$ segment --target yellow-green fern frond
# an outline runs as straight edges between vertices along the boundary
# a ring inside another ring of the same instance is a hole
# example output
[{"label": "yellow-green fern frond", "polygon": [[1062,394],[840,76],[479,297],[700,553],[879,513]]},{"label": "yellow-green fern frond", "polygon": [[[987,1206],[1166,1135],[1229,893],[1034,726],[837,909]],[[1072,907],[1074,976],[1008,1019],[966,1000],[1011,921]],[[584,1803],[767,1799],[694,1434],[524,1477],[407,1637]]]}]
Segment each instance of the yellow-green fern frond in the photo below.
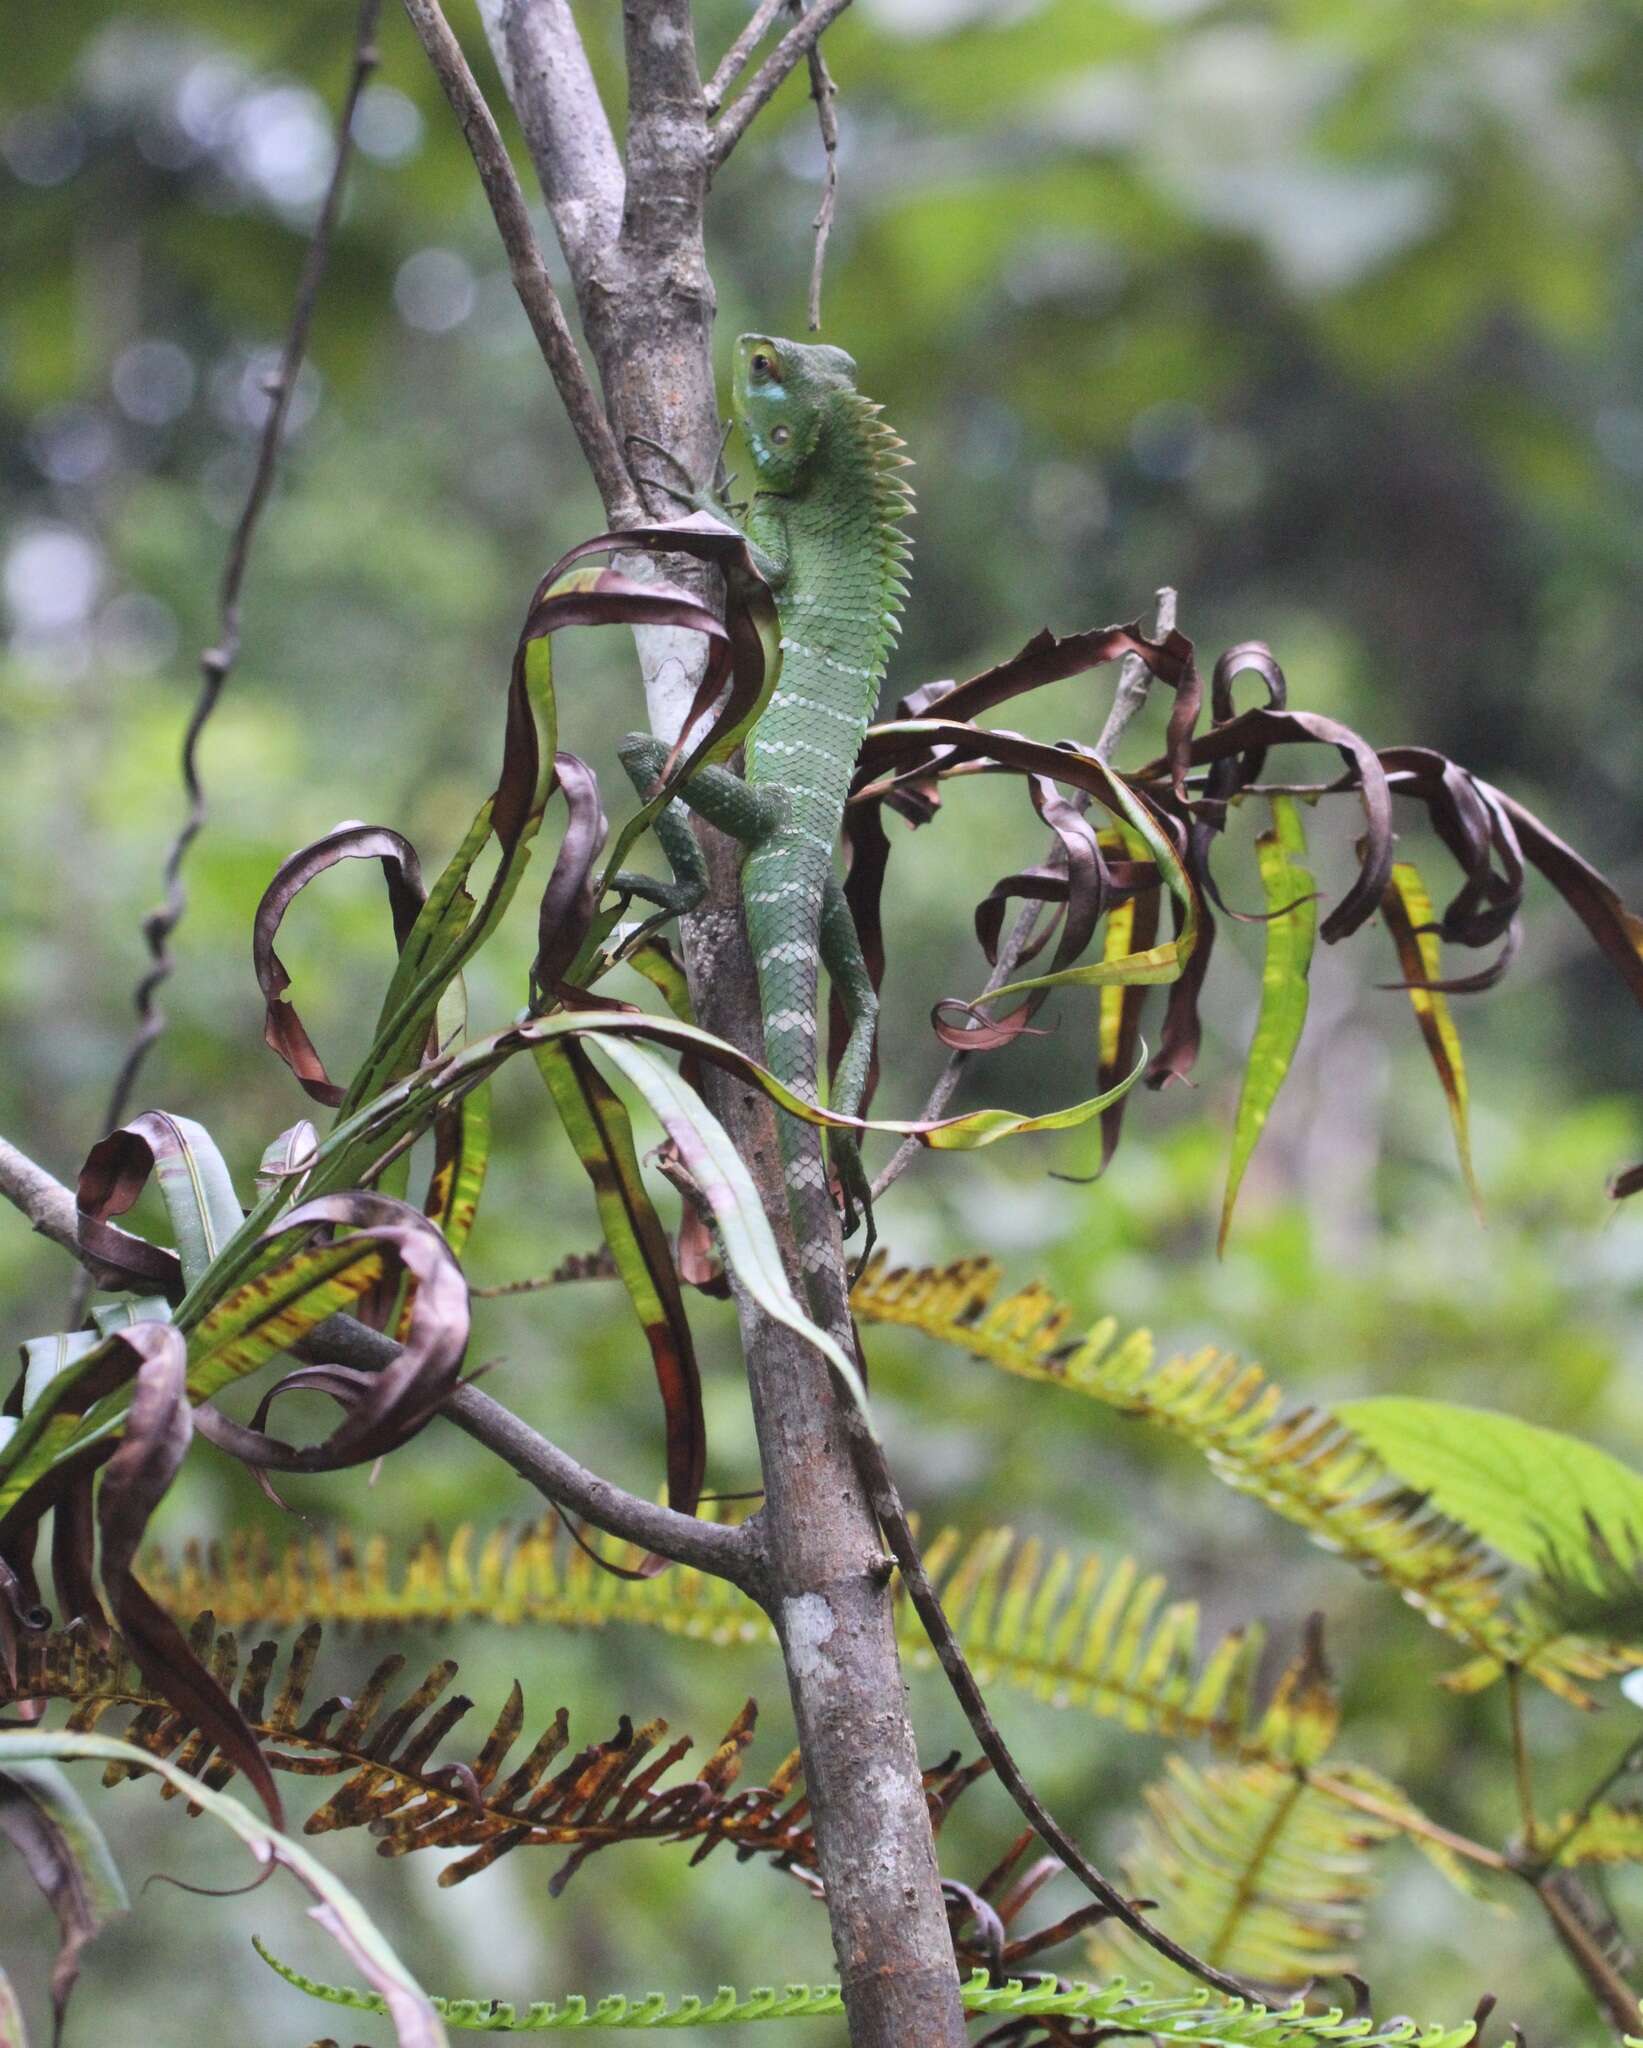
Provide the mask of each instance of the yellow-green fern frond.
[{"label": "yellow-green fern frond", "polygon": [[[1392,1824],[1351,1809],[1311,1788],[1302,1778],[1269,1763],[1216,1765],[1201,1770],[1174,1756],[1165,1780],[1147,1789],[1148,1815],[1137,1850],[1124,1866],[1131,1891],[1158,1901],[1155,1917],[1178,1940],[1212,1963],[1262,1985],[1289,1987],[1352,1969],[1364,1908],[1374,1886],[1369,1852],[1399,1832]],[[1101,1960],[1141,1964],[1125,1937],[1100,1934],[1091,1945]]]},{"label": "yellow-green fern frond", "polygon": [[[487,1621],[506,1626],[545,1623],[584,1628],[631,1620],[679,1635],[723,1643],[775,1641],[768,1619],[748,1598],[724,1581],[681,1566],[661,1578],[623,1580],[601,1569],[550,1517],[525,1525],[500,1524],[483,1535],[462,1524],[448,1540],[428,1531],[400,1561],[380,1534],[359,1539],[346,1525],[275,1549],[261,1533],[233,1535],[224,1545],[187,1543],[175,1558],[157,1548],[142,1559],[139,1576],[157,1601],[176,1617],[208,1609],[227,1627],[297,1628],[312,1622],[379,1627]],[[634,1565],[642,1553],[615,1545],[612,1561]]]},{"label": "yellow-green fern frond", "polygon": [[918,1329],[1015,1376],[1062,1385],[1192,1444],[1226,1484],[1254,1496],[1321,1544],[1385,1581],[1432,1622],[1476,1653],[1458,1678],[1465,1684],[1484,1682],[1514,1661],[1562,1696],[1587,1703],[1581,1683],[1643,1661],[1643,1653],[1566,1634],[1552,1637],[1538,1617],[1508,1601],[1503,1585],[1508,1567],[1468,1530],[1432,1510],[1327,1411],[1304,1407],[1283,1412],[1283,1395],[1259,1367],[1212,1348],[1160,1359],[1150,1333],[1137,1330],[1120,1339],[1114,1319],[1105,1317],[1075,1341],[1071,1308],[1038,1284],[1003,1294],[1001,1269],[990,1258],[969,1259],[941,1269],[894,1269],[880,1256],[867,1267],[852,1296],[853,1309],[861,1320]]},{"label": "yellow-green fern frond", "polygon": [[1556,1859],[1562,1865],[1643,1863],[1643,1803],[1601,1801],[1582,1816],[1567,1816],[1547,1831],[1549,1841],[1558,1844]]},{"label": "yellow-green fern frond", "polygon": [[[180,1618],[208,1609],[227,1627],[291,1628],[315,1622],[381,1628],[470,1622],[597,1627],[627,1622],[716,1643],[775,1644],[774,1632],[762,1610],[728,1584],[683,1566],[649,1580],[623,1580],[600,1570],[551,1518],[517,1529],[501,1526],[480,1537],[464,1526],[446,1543],[429,1533],[397,1562],[384,1538],[357,1539],[346,1527],[272,1550],[262,1536],[237,1536],[223,1546],[188,1544],[175,1559],[158,1550],[145,1557],[140,1574],[155,1599]],[[1161,1577],[1142,1574],[1132,1562],[1051,1550],[999,1528],[966,1540],[949,1528],[930,1543],[925,1562],[962,1643],[984,1683],[1003,1683],[1056,1706],[1076,1706],[1140,1732],[1202,1738],[1245,1753],[1291,1754],[1277,1720],[1278,1698],[1256,1725],[1251,1697],[1264,1638],[1259,1627],[1231,1631],[1204,1652],[1194,1603],[1168,1601]],[[915,1614],[901,1602],[897,1623],[909,1661],[931,1667],[935,1660]],[[618,1549],[613,1560],[631,1565],[639,1555]]]}]

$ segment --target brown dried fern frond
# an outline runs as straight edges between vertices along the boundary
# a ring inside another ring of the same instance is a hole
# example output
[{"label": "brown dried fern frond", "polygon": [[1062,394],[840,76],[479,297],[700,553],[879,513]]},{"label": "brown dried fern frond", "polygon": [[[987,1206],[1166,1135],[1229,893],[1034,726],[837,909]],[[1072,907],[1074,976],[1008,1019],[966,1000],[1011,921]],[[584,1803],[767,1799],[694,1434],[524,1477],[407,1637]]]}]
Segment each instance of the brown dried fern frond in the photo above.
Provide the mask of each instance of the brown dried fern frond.
[{"label": "brown dried fern frond", "polygon": [[[667,1724],[658,1718],[638,1727],[624,1715],[611,1738],[570,1753],[568,1714],[561,1708],[522,1759],[504,1771],[525,1725],[524,1693],[517,1683],[477,1749],[456,1759],[441,1756],[443,1746],[474,1703],[450,1689],[457,1666],[443,1659],[395,1703],[405,1659],[397,1653],[381,1660],[355,1698],[330,1695],[308,1705],[322,1631],[315,1623],[302,1630],[283,1665],[275,1642],[259,1642],[242,1661],[236,1638],[205,1612],[192,1625],[191,1644],[236,1701],[275,1770],[345,1779],[304,1826],[309,1834],[363,1826],[379,1837],[379,1854],[399,1857],[431,1846],[472,1852],[441,1870],[440,1885],[456,1885],[520,1846],[559,1846],[572,1852],[549,1886],[555,1893],[589,1854],[617,1843],[643,1840],[693,1843],[695,1862],[726,1842],[742,1857],[764,1856],[801,1874],[815,1870],[815,1845],[795,1752],[760,1787],[733,1792],[757,1717],[750,1700],[692,1777],[672,1775],[692,1746],[688,1737],[666,1742]],[[19,1649],[17,1681],[0,1689],[0,1706],[27,1699],[67,1702],[70,1730],[92,1730],[114,1715],[125,1718],[124,1738],[220,1790],[234,1775],[234,1765],[144,1678],[116,1637],[102,1650],[81,1629],[26,1639]],[[936,1824],[984,1767],[947,1760],[924,1775]],[[104,1776],[110,1784],[135,1774],[133,1768],[114,1764]]]}]

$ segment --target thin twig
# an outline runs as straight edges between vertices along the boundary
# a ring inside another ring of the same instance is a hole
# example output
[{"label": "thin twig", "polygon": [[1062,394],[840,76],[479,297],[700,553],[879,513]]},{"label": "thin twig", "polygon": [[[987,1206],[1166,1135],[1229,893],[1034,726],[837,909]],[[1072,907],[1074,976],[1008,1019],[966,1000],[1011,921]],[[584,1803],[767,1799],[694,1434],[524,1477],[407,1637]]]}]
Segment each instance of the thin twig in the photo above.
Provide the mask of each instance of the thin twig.
[{"label": "thin twig", "polygon": [[[183,739],[180,768],[189,810],[164,859],[165,901],[145,918],[141,929],[153,962],[134,989],[137,1028],[111,1090],[101,1129],[109,1131],[123,1122],[140,1069],[168,1021],[154,999],[176,964],[168,943],[185,913],[188,898],[181,882],[182,862],[206,819],[206,802],[198,770],[198,746],[240,652],[240,598],[254,536],[269,494],[328,259],[352,148],[354,115],[363,87],[379,61],[375,40],[381,0],[362,0],[357,21],[351,74],[337,122],[331,175],[307,248],[278,369],[265,385],[270,399],[252,479],[231,540],[220,587],[216,640],[200,654],[201,688]],[[84,1305],[83,1277],[72,1319],[77,1321]]]},{"label": "thin twig", "polygon": [[838,183],[837,159],[839,135],[836,107],[837,90],[818,43],[811,48],[807,55],[811,95],[817,110],[817,120],[825,157],[822,197],[813,224],[815,236],[808,302],[808,325],[813,333],[821,328],[821,295],[827,252],[836,210]]},{"label": "thin twig", "polygon": [[727,50],[704,89],[704,103],[709,117],[719,113],[730,88],[745,68],[754,50],[782,10],[792,4],[792,0],[760,0],[752,16]]},{"label": "thin twig", "polygon": [[1395,1825],[1400,1831],[1430,1841],[1464,1859],[1501,1874],[1511,1872],[1516,1868],[1511,1857],[1433,1822],[1411,1810],[1382,1799],[1327,1772],[1310,1769],[1305,1772],[1305,1782],[1315,1790],[1342,1803]]},{"label": "thin twig", "polygon": [[576,347],[533,230],[520,186],[493,116],[437,0],[404,0],[405,8],[460,125],[483,184],[509,262],[512,281],[596,483],[610,524],[617,528],[641,524],[645,516],[635,486]]},{"label": "thin twig", "polygon": [[[1108,763],[1129,724],[1147,702],[1152,680],[1152,672],[1137,654],[1127,654],[1122,662],[1113,702],[1095,749],[1096,759]],[[1175,629],[1178,592],[1166,585],[1158,590],[1154,637],[1162,641]]]},{"label": "thin twig", "polygon": [[[468,1382],[454,1391],[439,1410],[472,1438],[496,1455],[552,1503],[615,1536],[754,1591],[761,1566],[762,1544],[755,1523],[724,1525],[701,1521],[626,1492],[584,1467],[479,1388]],[[89,1269],[93,1257],[77,1243],[74,1193],[9,1142],[0,1137],[0,1195],[22,1212],[39,1232],[57,1243]],[[292,1354],[309,1362],[346,1365],[364,1371],[382,1371],[399,1359],[400,1345],[345,1314],[338,1313],[291,1346]]]},{"label": "thin twig", "polygon": [[747,86],[713,126],[709,139],[709,169],[717,170],[801,59],[815,46],[820,37],[849,4],[851,0],[819,0],[784,37]]},{"label": "thin twig", "polygon": [[[1036,930],[1047,905],[1029,901],[1022,906],[1000,946],[997,961],[977,1001],[982,1002],[1011,979]],[[956,1089],[967,1061],[974,1055],[966,1047],[953,1046],[919,1116],[924,1122],[942,1114]],[[917,1137],[906,1139],[870,1186],[876,1202],[926,1148]]]},{"label": "thin twig", "polygon": [[[1097,757],[1106,762],[1128,724],[1145,702],[1152,675],[1138,656],[1128,655],[1122,663],[1114,701],[1096,749]],[[1023,905],[1001,945],[997,962],[978,1000],[982,1002],[1010,980],[1047,906],[1030,902]],[[921,1121],[940,1115],[951,1099],[970,1053],[965,1047],[953,1047],[921,1114]],[[906,1140],[871,1185],[875,1200],[902,1175],[925,1148],[915,1138]],[[1158,590],[1154,634],[1161,640],[1175,629],[1177,592],[1166,585]]]}]

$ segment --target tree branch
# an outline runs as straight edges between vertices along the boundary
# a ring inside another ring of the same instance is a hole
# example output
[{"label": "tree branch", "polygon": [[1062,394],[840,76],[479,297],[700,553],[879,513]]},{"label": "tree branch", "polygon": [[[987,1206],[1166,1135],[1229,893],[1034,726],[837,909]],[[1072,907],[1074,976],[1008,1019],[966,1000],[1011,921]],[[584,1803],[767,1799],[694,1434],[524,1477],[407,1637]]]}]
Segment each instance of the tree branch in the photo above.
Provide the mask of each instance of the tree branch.
[{"label": "tree branch", "polygon": [[[554,1505],[580,1516],[611,1535],[730,1581],[758,1599],[762,1585],[762,1548],[756,1521],[732,1526],[700,1521],[631,1494],[584,1467],[478,1387],[467,1382],[450,1395],[439,1411],[471,1438],[499,1457]],[[77,1204],[73,1192],[4,1138],[0,1138],[0,1194],[30,1220],[33,1227],[96,1273],[95,1260],[77,1242]],[[365,1371],[383,1371],[399,1357],[401,1346],[347,1314],[331,1316],[292,1348],[294,1355],[313,1363],[341,1364]]]},{"label": "tree branch", "polygon": [[0,1194],[26,1217],[34,1230],[83,1261],[77,1235],[77,1207],[73,1193],[11,1143],[0,1136]]},{"label": "tree branch", "polygon": [[791,5],[791,0],[760,0],[752,16],[725,53],[704,90],[704,105],[709,116],[718,115],[730,88],[745,68],[754,50],[782,11]]},{"label": "tree branch", "polygon": [[601,251],[615,242],[621,223],[626,181],[620,155],[568,0],[479,0],[480,15],[521,124],[557,233],[574,276],[587,273]]},{"label": "tree branch", "polygon": [[536,241],[519,184],[491,112],[437,0],[404,0],[405,7],[459,122],[483,184],[508,258],[513,282],[601,496],[609,524],[614,528],[640,523],[645,515],[631,476],[582,363]]},{"label": "tree branch", "polygon": [[709,144],[710,170],[718,170],[754,121],[799,62],[805,58],[829,26],[848,6],[851,0],[819,0],[784,37],[744,90],[712,127]]},{"label": "tree branch", "polygon": [[811,96],[817,109],[818,128],[824,151],[824,173],[822,195],[813,225],[815,235],[808,301],[808,326],[813,333],[822,326],[821,301],[827,253],[837,206],[839,133],[836,106],[837,91],[818,42],[807,54]]}]

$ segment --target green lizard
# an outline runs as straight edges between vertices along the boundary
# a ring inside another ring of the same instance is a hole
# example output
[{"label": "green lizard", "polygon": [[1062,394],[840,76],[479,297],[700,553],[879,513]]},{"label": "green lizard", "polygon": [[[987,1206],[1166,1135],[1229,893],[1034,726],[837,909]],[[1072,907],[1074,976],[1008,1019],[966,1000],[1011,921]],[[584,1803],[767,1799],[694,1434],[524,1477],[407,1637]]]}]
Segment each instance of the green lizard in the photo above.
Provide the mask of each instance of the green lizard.
[{"label": "green lizard", "polygon": [[[856,1115],[870,1062],[877,1003],[833,858],[851,778],[896,632],[909,544],[899,524],[911,509],[903,444],[855,385],[855,363],[840,349],[752,334],[737,341],[732,410],[752,456],[757,486],[743,522],[702,489],[673,493],[739,527],[776,599],[783,661],[776,687],[752,735],[745,780],[719,767],[704,768],[681,793],[681,801],[748,846],[742,886],[770,1068],[798,1097],[817,1102],[819,966],[826,966],[852,1027],[834,1082],[832,1107]],[[932,1585],[888,1464],[855,1390],[848,1390],[853,1447],[874,1513],[951,1685],[988,1759],[1027,1820],[1110,1913],[1165,1955],[1231,1996],[1249,1988],[1188,1952],[1152,1924],[1105,1878],[1038,1799],[999,1732]],[[817,1150],[795,1118],[778,1116],[798,1253],[808,1281],[830,1260],[830,1204]],[[688,913],[704,896],[708,880],[700,849],[674,805],[656,820],[675,883],[623,871],[616,886],[673,912]],[[620,759],[643,795],[661,775],[669,750],[650,735],[632,734],[621,743]],[[835,1130],[831,1149],[845,1193],[847,1230],[868,1195],[854,1139]],[[821,1302],[814,1304],[824,1328],[834,1320]]]},{"label": "green lizard", "polygon": [[[848,788],[898,625],[909,545],[899,523],[912,509],[902,443],[855,384],[855,363],[838,348],[751,334],[737,341],[732,409],[753,461],[757,489],[741,523],[705,491],[689,499],[738,526],[777,601],[783,661],[777,686],[749,742],[746,779],[712,766],[698,773],[681,794],[683,803],[748,846],[742,890],[771,1070],[803,1100],[818,1102],[818,969],[825,964],[851,1025],[832,1088],[831,1106],[849,1116],[859,1110],[871,1059],[877,1004],[849,907],[832,865]],[[808,1277],[830,1257],[827,1188],[817,1149],[794,1118],[780,1116],[782,1150],[799,1256]],[[706,888],[705,867],[689,829],[671,806],[657,826],[676,879],[671,886],[624,872],[617,885],[680,913],[696,907]],[[857,1147],[850,1134],[834,1132],[830,1149],[845,1195],[847,1234],[869,1199]],[[642,793],[654,783],[667,755],[661,741],[634,733],[620,747],[623,764]]]}]

